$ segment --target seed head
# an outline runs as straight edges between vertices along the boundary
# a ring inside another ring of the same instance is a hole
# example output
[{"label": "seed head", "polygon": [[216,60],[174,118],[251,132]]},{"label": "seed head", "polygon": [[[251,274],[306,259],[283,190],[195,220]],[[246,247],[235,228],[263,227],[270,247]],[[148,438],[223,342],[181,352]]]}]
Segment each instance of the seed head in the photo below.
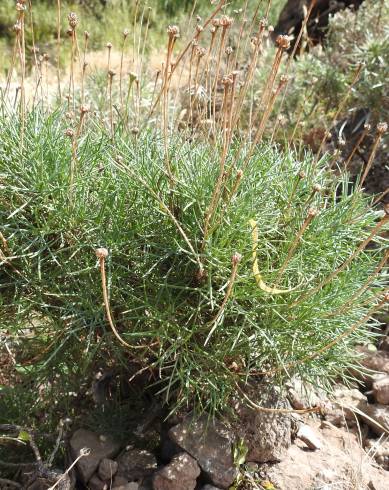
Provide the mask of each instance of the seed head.
[{"label": "seed head", "polygon": [[129,73],[130,83],[134,82],[138,78],[136,73],[132,72]]},{"label": "seed head", "polygon": [[309,208],[308,213],[308,217],[313,217],[311,218],[315,217],[318,213],[318,210],[315,208]]},{"label": "seed head", "polygon": [[71,11],[68,15],[68,21],[69,25],[72,30],[76,30],[75,29],[78,23],[78,17],[76,13],[72,12]]},{"label": "seed head", "polygon": [[105,259],[109,254],[108,250],[105,248],[97,248],[95,251],[96,256],[100,259]]},{"label": "seed head", "polygon": [[220,26],[224,27],[222,28],[227,28],[231,26],[232,25],[234,21],[233,18],[230,17],[226,15],[223,15],[220,19]]},{"label": "seed head", "polygon": [[286,35],[279,35],[276,40],[276,44],[282,49],[284,49],[286,50],[290,48],[290,41],[288,36]]},{"label": "seed head", "polygon": [[85,114],[89,112],[90,112],[90,106],[88,105],[82,105],[80,108],[80,110],[81,114]]},{"label": "seed head", "polygon": [[117,73],[113,70],[111,68],[108,72],[109,77],[112,79],[116,74]]},{"label": "seed head", "polygon": [[235,252],[232,257],[232,262],[233,266],[235,266],[241,261],[242,257],[242,255],[236,252]]},{"label": "seed head", "polygon": [[131,133],[134,135],[138,135],[140,130],[139,129],[138,127],[134,127],[131,129]]},{"label": "seed head", "polygon": [[16,10],[20,12],[26,10],[26,5],[25,7],[24,2],[17,2],[16,5]]},{"label": "seed head", "polygon": [[268,32],[270,33],[274,32],[274,28],[271,24],[268,28]]},{"label": "seed head", "polygon": [[90,35],[91,34],[87,31],[84,31],[84,37],[86,40],[89,39]]},{"label": "seed head", "polygon": [[197,26],[196,24],[196,29],[197,33],[201,33],[204,29],[202,25],[198,24]]},{"label": "seed head", "polygon": [[226,55],[229,56],[233,53],[233,48],[230,46],[228,46],[225,51]]},{"label": "seed head", "polygon": [[371,129],[371,125],[367,123],[364,124],[364,128],[366,131],[370,131]]},{"label": "seed head", "polygon": [[129,30],[128,29],[124,29],[123,34],[124,39],[125,39],[127,38],[129,34]]},{"label": "seed head", "polygon": [[168,26],[167,31],[168,34],[171,39],[175,39],[179,37],[180,34],[179,27],[174,25],[172,26]]},{"label": "seed head", "polygon": [[298,175],[300,179],[305,179],[306,177],[306,173],[304,171],[300,171]]},{"label": "seed head", "polygon": [[66,30],[66,34],[70,37],[74,36],[73,35],[74,30],[70,27]]},{"label": "seed head", "polygon": [[14,32],[18,33],[20,32],[22,28],[20,23],[18,22],[14,24],[13,28]]},{"label": "seed head", "polygon": [[388,127],[388,124],[385,122],[381,122],[377,124],[377,131],[379,134],[383,134],[387,131]]},{"label": "seed head", "polygon": [[221,26],[220,19],[218,18],[216,18],[212,20],[212,26],[216,29],[220,27]]},{"label": "seed head", "polygon": [[65,136],[70,137],[68,138],[72,138],[74,137],[74,133],[73,129],[69,128],[68,127],[65,131]]},{"label": "seed head", "polygon": [[201,58],[201,57],[205,56],[206,52],[206,49],[203,47],[199,47],[199,45],[196,49],[196,52],[197,56]]},{"label": "seed head", "polygon": [[239,181],[243,176],[243,171],[242,169],[238,169],[236,173],[236,177]]},{"label": "seed head", "polygon": [[106,45],[106,46],[108,49],[109,51],[112,47],[112,43],[110,42],[109,41]]},{"label": "seed head", "polygon": [[321,192],[322,190],[322,186],[318,184],[314,184],[316,185],[313,185],[313,191],[316,192]]}]

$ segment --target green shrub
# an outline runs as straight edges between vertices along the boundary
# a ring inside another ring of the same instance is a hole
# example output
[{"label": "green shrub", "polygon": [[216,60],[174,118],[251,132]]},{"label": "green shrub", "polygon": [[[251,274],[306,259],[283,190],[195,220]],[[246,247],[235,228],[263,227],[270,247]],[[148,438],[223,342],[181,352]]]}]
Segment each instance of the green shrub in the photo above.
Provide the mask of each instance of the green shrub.
[{"label": "green shrub", "polygon": [[[202,231],[219,166],[219,148],[206,142],[189,143],[177,136],[170,141],[169,150],[176,182],[171,190],[165,176],[163,139],[156,132],[146,130],[135,138],[118,127],[114,142],[92,117],[80,139],[73,187],[69,190],[70,144],[60,111],[46,115],[37,109],[28,116],[24,145],[20,145],[20,128],[14,117],[3,109],[0,119],[2,142],[0,153],[1,202],[0,226],[8,247],[0,270],[2,302],[1,325],[21,340],[29,321],[34,320],[32,334],[22,341],[25,357],[42,352],[32,369],[40,379],[56,376],[66,379],[86,371],[94,357],[137,362],[140,369],[149,369],[161,395],[174,406],[195,404],[198,408],[214,410],[223,409],[238,383],[263,370],[278,383],[298,372],[303,378],[324,385],[344,374],[346,369],[357,361],[353,346],[370,338],[375,321],[367,322],[386,279],[385,274],[374,274],[386,243],[384,238],[375,236],[374,247],[365,247],[350,261],[356,248],[368,237],[382,215],[369,207],[369,199],[357,187],[350,193],[347,174],[338,179],[327,169],[325,158],[315,167],[310,154],[299,160],[291,150],[282,153],[266,145],[256,148],[235,195],[227,196],[236,181],[236,170],[242,166],[246,148],[238,157],[232,148],[226,163],[235,167],[218,207],[209,238],[203,244]],[[109,250],[106,267],[111,311],[121,337],[135,348],[125,349],[110,331],[102,303],[101,279],[95,252],[99,246]],[[274,294],[257,285],[253,270],[253,227],[249,220],[256,220],[258,233],[257,256],[259,269],[266,284],[289,292]],[[309,216],[311,221],[297,243],[296,238]],[[203,264],[204,274],[199,276],[199,263]],[[319,210],[316,216],[309,215],[312,208]],[[235,262],[236,278],[230,282]]]}]

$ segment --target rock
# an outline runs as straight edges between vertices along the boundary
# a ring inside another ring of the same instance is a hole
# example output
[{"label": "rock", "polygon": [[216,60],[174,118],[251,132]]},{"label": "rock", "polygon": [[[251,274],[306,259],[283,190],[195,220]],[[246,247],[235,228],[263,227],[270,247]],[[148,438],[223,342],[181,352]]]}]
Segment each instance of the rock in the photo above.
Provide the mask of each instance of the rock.
[{"label": "rock", "polygon": [[111,480],[113,477],[117,472],[118,467],[118,463],[117,462],[107,458],[104,458],[100,463],[98,469],[98,475],[103,481],[106,480]]},{"label": "rock", "polygon": [[297,433],[296,437],[303,441],[308,447],[308,448],[313,450],[317,450],[321,448],[321,442],[317,435],[316,435],[311,427],[305,424],[301,425]]},{"label": "rock", "polygon": [[112,487],[113,490],[139,490],[139,484],[135,482],[130,482],[132,483],[127,483],[127,484],[116,487]]},{"label": "rock", "polygon": [[325,406],[328,402],[328,398],[326,394],[323,390],[316,388],[310,383],[304,382],[298,377],[293,377],[287,384],[287,397],[290,402],[292,407],[297,410],[302,410],[310,407],[319,406]]},{"label": "rock", "polygon": [[[289,413],[280,413],[274,412],[268,413],[249,408],[242,404],[238,403],[235,408],[238,416],[238,421],[236,425],[236,432],[238,437],[244,440],[248,448],[248,452],[246,457],[246,461],[259,463],[272,462],[281,460],[285,452],[291,444],[292,430],[292,419]],[[283,398],[275,387],[270,384],[258,384],[250,388],[248,394],[249,398],[256,402],[263,407],[281,409],[290,408],[289,403]]]},{"label": "rock", "polygon": [[157,467],[157,462],[154,455],[146,450],[134,448],[130,448],[123,453],[115,460],[118,464],[117,475],[126,478],[129,482],[141,480],[146,477],[151,475]]},{"label": "rock", "polygon": [[129,483],[127,478],[120,476],[116,475],[114,478],[112,486],[113,488],[123,486]]},{"label": "rock", "polygon": [[153,478],[153,490],[194,490],[196,486],[196,482],[197,478],[200,474],[200,469],[195,459],[186,453],[181,453],[175,456],[174,456],[171,462],[156,473]]},{"label": "rock", "polygon": [[384,490],[389,488],[389,474],[384,471],[373,466],[358,441],[358,436],[344,430],[336,428],[325,422],[322,427],[316,422],[310,420],[306,422],[319,437],[322,443],[321,451],[307,451],[304,443],[297,439],[286,452],[282,461],[270,466],[265,477],[271,481],[278,490],[290,490],[294,489],[305,490],[340,489],[344,490],[354,488],[374,488],[378,490]]},{"label": "rock", "polygon": [[389,335],[385,335],[382,339],[379,344],[379,350],[380,350],[384,351],[389,352]]},{"label": "rock", "polygon": [[91,431],[83,429],[78,429],[72,436],[70,440],[70,454],[73,461],[78,457],[82,448],[86,447],[90,449],[90,455],[83,457],[77,462],[76,467],[80,478],[85,485],[97,469],[101,460],[105,458],[110,458],[116,455],[119,451],[120,447],[119,443],[113,440],[112,438],[97,434]]},{"label": "rock", "polygon": [[385,405],[389,405],[389,375],[385,375],[377,377],[374,379],[372,387],[373,393],[374,398],[377,403]]},{"label": "rock", "polygon": [[371,428],[377,435],[385,435],[389,429],[389,408],[387,405],[373,404],[369,404],[367,407],[365,412],[368,417],[363,419]]},{"label": "rock", "polygon": [[356,349],[362,356],[359,362],[366,369],[373,372],[369,373],[361,373],[353,371],[353,373],[357,378],[366,383],[367,386],[370,387],[374,379],[374,374],[380,373],[389,374],[389,352],[382,350],[373,350],[366,346],[358,346]]},{"label": "rock", "polygon": [[109,485],[105,482],[100,479],[95,473],[89,480],[88,484],[88,488],[91,490],[108,490]]},{"label": "rock", "polygon": [[356,413],[355,409],[358,411],[366,412],[368,403],[367,398],[358,389],[352,388],[350,389],[343,385],[338,384],[334,389],[332,400],[332,406],[327,407],[327,411],[325,416],[328,421],[337,426],[356,424]]},{"label": "rock", "polygon": [[209,479],[213,484],[222,488],[228,488],[233,482],[237,475],[237,469],[234,465],[232,451],[232,445],[233,439],[231,433],[227,430],[226,426],[217,420],[212,421],[204,415],[197,419],[188,417],[179,424],[173,427],[169,431],[169,437],[183,449],[196,459],[201,468]]}]

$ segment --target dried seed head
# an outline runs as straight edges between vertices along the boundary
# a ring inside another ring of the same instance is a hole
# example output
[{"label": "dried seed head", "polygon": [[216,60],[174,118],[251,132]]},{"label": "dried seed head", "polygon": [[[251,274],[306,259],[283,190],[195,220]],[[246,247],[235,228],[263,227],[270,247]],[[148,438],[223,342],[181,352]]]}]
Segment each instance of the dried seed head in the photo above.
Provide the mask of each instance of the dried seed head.
[{"label": "dried seed head", "polygon": [[322,190],[322,186],[318,184],[314,184],[313,187],[313,191],[316,192],[321,192]]},{"label": "dried seed head", "polygon": [[221,80],[221,84],[226,88],[232,84],[233,82],[232,78],[228,76],[224,76]]},{"label": "dried seed head", "polygon": [[383,134],[387,131],[388,127],[388,124],[385,122],[381,122],[377,124],[377,131],[379,134]]},{"label": "dried seed head", "polygon": [[220,26],[224,27],[222,28],[227,28],[231,26],[232,25],[234,21],[233,18],[230,17],[226,15],[223,15],[220,19]]},{"label": "dried seed head", "polygon": [[238,169],[236,173],[236,177],[239,181],[243,176],[243,171],[242,169]]},{"label": "dried seed head", "polygon": [[129,73],[130,83],[134,82],[138,78],[136,73],[132,72]]},{"label": "dried seed head", "polygon": [[138,127],[134,127],[131,129],[131,133],[134,135],[138,135],[140,131]]},{"label": "dried seed head", "polygon": [[31,52],[36,54],[39,53],[39,47],[35,46],[34,45],[31,49]]},{"label": "dried seed head", "polygon": [[274,32],[274,28],[271,24],[268,28],[268,32],[270,33]]},{"label": "dried seed head", "polygon": [[364,124],[364,128],[366,131],[370,131],[371,129],[371,125],[367,123]]},{"label": "dried seed head", "polygon": [[66,30],[66,34],[70,37],[74,36],[73,35],[74,30],[70,27]]},{"label": "dried seed head", "polygon": [[49,54],[48,53],[44,53],[43,56],[43,60],[47,62],[50,58]]},{"label": "dried seed head", "polygon": [[300,179],[305,179],[306,177],[306,173],[304,171],[300,171],[298,175]]},{"label": "dried seed head", "polygon": [[232,262],[233,266],[235,266],[241,261],[242,257],[242,255],[236,252],[235,252],[232,257]]},{"label": "dried seed head", "polygon": [[290,41],[288,36],[286,35],[279,35],[276,40],[276,44],[280,47],[278,48],[284,49],[286,50],[290,48]]},{"label": "dried seed head", "polygon": [[112,47],[112,43],[110,42],[109,41],[106,45],[106,46],[108,49],[109,51]]},{"label": "dried seed head", "polygon": [[197,26],[196,24],[196,29],[197,33],[201,33],[204,29],[202,25],[198,24]]},{"label": "dried seed head", "polygon": [[202,19],[198,14],[196,17],[196,21],[199,23],[200,23]]},{"label": "dried seed head", "polygon": [[76,27],[78,23],[78,17],[76,13],[72,12],[71,11],[68,15],[68,22],[71,29],[74,30]]},{"label": "dried seed head", "polygon": [[13,29],[14,32],[18,33],[20,32],[22,28],[20,23],[18,22],[14,24]]},{"label": "dried seed head", "polygon": [[97,248],[95,251],[96,256],[100,259],[105,259],[109,254],[108,250],[105,248]]},{"label": "dried seed head", "polygon": [[212,26],[210,29],[211,34],[214,35],[216,32],[216,27]]},{"label": "dried seed head", "polygon": [[230,46],[228,46],[225,51],[226,55],[229,56],[233,53],[233,48]]},{"label": "dried seed head", "polygon": [[90,112],[90,106],[88,105],[82,105],[80,108],[80,110],[81,114],[85,114],[89,112]]},{"label": "dried seed head", "polygon": [[124,29],[123,34],[124,39],[125,39],[127,38],[129,34],[129,30],[128,29]]},{"label": "dried seed head", "polygon": [[90,35],[91,34],[87,31],[84,31],[84,37],[86,40],[89,39]]},{"label": "dried seed head", "polygon": [[308,217],[313,217],[311,218],[315,217],[318,213],[318,210],[315,208],[309,208],[308,213]]},{"label": "dried seed head", "polygon": [[117,73],[113,70],[111,68],[108,72],[109,77],[112,79],[116,74]]},{"label": "dried seed head", "polygon": [[168,26],[167,31],[168,34],[171,39],[175,39],[179,37],[180,34],[179,27],[174,25],[172,26]]},{"label": "dried seed head", "polygon": [[65,136],[70,137],[68,138],[72,138],[74,137],[74,133],[73,129],[69,128],[68,127],[65,131]]},{"label": "dried seed head", "polygon": [[218,28],[221,26],[220,19],[218,18],[216,18],[212,20],[212,26],[217,29]]},{"label": "dried seed head", "polygon": [[268,24],[268,23],[267,19],[264,18],[259,21],[259,25],[262,30],[265,29]]},{"label": "dried seed head", "polygon": [[206,49],[203,47],[197,47],[196,52],[197,56],[201,58],[201,57],[205,56],[206,52]]},{"label": "dried seed head", "polygon": [[17,11],[21,12],[22,11],[26,10],[26,6],[23,3],[25,2],[17,2],[15,7]]},{"label": "dried seed head", "polygon": [[86,60],[83,64],[83,69],[85,70],[89,64],[88,60],[87,62]]}]

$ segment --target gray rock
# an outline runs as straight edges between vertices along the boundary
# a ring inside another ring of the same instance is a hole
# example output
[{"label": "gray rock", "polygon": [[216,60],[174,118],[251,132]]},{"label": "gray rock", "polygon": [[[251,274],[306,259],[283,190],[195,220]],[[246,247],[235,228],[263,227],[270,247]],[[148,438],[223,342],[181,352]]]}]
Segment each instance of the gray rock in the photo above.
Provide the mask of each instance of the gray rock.
[{"label": "gray rock", "polygon": [[297,410],[301,410],[312,407],[317,406],[325,406],[328,402],[328,398],[325,392],[322,390],[313,386],[311,383],[303,382],[299,377],[294,377],[286,384],[288,398],[290,402],[292,407]]},{"label": "gray rock", "polygon": [[146,450],[134,448],[130,448],[122,453],[116,460],[118,464],[117,475],[126,478],[129,482],[141,480],[146,477],[151,475],[157,469],[157,462],[154,455]]},{"label": "gray rock", "polygon": [[105,482],[103,482],[95,473],[89,480],[88,485],[88,489],[91,490],[108,490],[109,485]]},{"label": "gray rock", "polygon": [[90,449],[90,455],[82,458],[77,462],[76,467],[80,478],[85,485],[96,471],[101,460],[105,458],[112,458],[120,451],[120,444],[112,439],[112,438],[97,434],[91,431],[83,429],[78,429],[72,436],[70,442],[70,454],[73,461],[78,457],[82,448],[86,447]]},{"label": "gray rock", "polygon": [[111,480],[113,477],[117,472],[118,467],[118,463],[117,462],[107,458],[103,458],[105,459],[101,460],[98,469],[98,475],[103,481],[107,480]]},{"label": "gray rock", "polygon": [[305,424],[301,425],[297,433],[296,437],[303,441],[308,447],[309,449],[313,450],[317,450],[321,448],[321,442],[320,440],[311,427]]},{"label": "gray rock", "polygon": [[195,459],[186,453],[181,453],[175,456],[174,456],[171,462],[156,473],[153,478],[153,490],[194,490],[196,486],[196,482],[197,478],[200,474],[200,469]]},{"label": "gray rock", "polygon": [[373,382],[372,389],[374,398],[377,403],[385,405],[389,405],[389,375],[376,376]]},{"label": "gray rock", "polygon": [[224,424],[217,420],[212,421],[204,415],[198,419],[188,417],[181,423],[169,430],[169,437],[177,444],[196,459],[201,468],[213,484],[222,488],[228,488],[233,482],[237,475],[237,470],[234,465],[232,451],[232,436]]},{"label": "gray rock", "polygon": [[112,486],[113,488],[123,486],[129,483],[127,478],[120,476],[116,475],[114,478]]},{"label": "gray rock", "polygon": [[116,487],[112,487],[113,490],[139,490],[139,484],[135,482],[131,482],[121,486]]},{"label": "gray rock", "polygon": [[[236,425],[236,432],[239,437],[244,440],[248,448],[248,452],[246,457],[246,461],[260,463],[280,461],[291,444],[292,430],[292,419],[290,414],[273,412],[269,413],[250,408],[245,405],[239,403],[235,406],[238,417],[238,421]],[[272,384],[258,383],[248,388],[245,387],[248,397],[262,407],[280,409],[291,408],[286,399],[282,397],[277,389]]]},{"label": "gray rock", "polygon": [[364,420],[371,428],[377,435],[384,435],[388,433],[389,429],[389,407],[386,405],[372,404],[368,405],[365,413],[367,414],[369,418],[364,418]]},{"label": "gray rock", "polygon": [[360,412],[366,412],[368,404],[367,398],[359,390],[354,388],[352,389],[348,388],[344,385],[338,384],[334,389],[331,406],[327,407],[325,416],[327,421],[331,422],[334,426],[355,425],[357,422],[357,414]]}]

